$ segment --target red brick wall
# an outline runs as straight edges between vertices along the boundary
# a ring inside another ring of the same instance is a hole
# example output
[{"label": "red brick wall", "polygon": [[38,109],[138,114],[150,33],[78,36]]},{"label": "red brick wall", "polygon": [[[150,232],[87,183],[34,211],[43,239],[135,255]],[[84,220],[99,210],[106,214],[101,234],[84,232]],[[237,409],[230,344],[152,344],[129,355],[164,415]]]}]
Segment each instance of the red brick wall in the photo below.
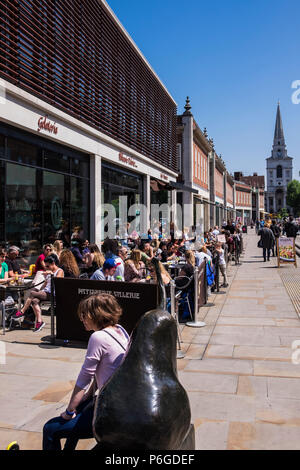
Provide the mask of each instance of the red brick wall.
[{"label": "red brick wall", "polygon": [[224,196],[224,183],[223,174],[216,169],[218,168],[215,168],[215,195],[220,198],[223,198]]},{"label": "red brick wall", "polygon": [[201,149],[194,143],[193,148],[193,181],[205,189],[208,189],[208,159],[207,157]]}]

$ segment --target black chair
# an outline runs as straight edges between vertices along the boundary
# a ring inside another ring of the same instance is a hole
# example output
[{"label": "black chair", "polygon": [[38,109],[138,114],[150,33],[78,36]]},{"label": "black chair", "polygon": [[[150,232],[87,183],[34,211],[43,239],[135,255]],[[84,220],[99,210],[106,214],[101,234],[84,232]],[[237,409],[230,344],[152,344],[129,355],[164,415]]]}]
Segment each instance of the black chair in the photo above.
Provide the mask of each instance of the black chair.
[{"label": "black chair", "polygon": [[187,305],[191,321],[193,321],[193,314],[191,306],[191,303],[194,303],[194,276],[189,277],[185,276],[179,276],[174,279],[176,288],[175,298],[178,302],[178,306],[183,308]]},{"label": "black chair", "polygon": [[0,305],[1,323],[4,335],[7,327],[9,330],[13,329],[13,325],[15,321],[20,325],[20,324],[19,320],[14,319],[13,317],[17,310],[15,303],[11,304],[8,305],[5,301],[6,301],[6,287],[2,286],[0,288]]}]

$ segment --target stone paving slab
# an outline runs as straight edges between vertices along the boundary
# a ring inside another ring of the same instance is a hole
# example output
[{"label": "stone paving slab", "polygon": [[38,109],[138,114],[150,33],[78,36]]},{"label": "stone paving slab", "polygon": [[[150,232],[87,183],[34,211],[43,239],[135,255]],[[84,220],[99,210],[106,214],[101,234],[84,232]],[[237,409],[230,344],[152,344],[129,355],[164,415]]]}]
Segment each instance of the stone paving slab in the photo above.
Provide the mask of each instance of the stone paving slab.
[{"label": "stone paving slab", "polygon": [[300,427],[281,425],[254,423],[245,423],[235,422],[230,423],[227,440],[227,450],[263,450],[267,449],[272,450],[293,450],[299,448],[300,432]]},{"label": "stone paving slab", "polygon": [[275,360],[289,362],[291,361],[291,355],[292,353],[291,348],[279,347],[264,347],[234,346],[232,358],[246,359],[269,360]]},{"label": "stone paving slab", "polygon": [[183,386],[190,391],[210,392],[219,393],[224,393],[235,394],[237,389],[238,380],[238,376],[218,374],[209,374],[201,373],[201,374],[185,371],[188,369],[184,369],[186,370],[179,373],[179,379]]},{"label": "stone paving slab", "polygon": [[[199,329],[180,325],[182,340],[181,349],[185,357],[177,361],[179,379],[187,391],[191,404],[192,418],[196,433],[196,448],[206,450],[241,449],[300,449],[300,366],[292,363],[292,342],[300,339],[300,321],[273,259],[268,263],[262,263],[262,251],[257,248],[257,237],[251,229],[245,239],[245,252],[239,266],[232,265],[228,267],[229,287],[221,295],[213,294],[208,299],[213,306],[201,308],[197,319],[206,321],[206,327]],[[44,342],[50,334],[50,318],[45,316],[47,325],[42,332],[36,334],[29,331],[13,331],[0,338],[6,342],[7,364],[0,366],[0,448],[4,449],[10,440],[18,440],[22,449],[41,449],[41,434],[44,423],[65,408],[85,355],[85,348],[54,347]],[[91,449],[95,440],[80,441],[78,449]]]},{"label": "stone paving slab", "polygon": [[249,334],[245,333],[243,334],[214,334],[211,338],[209,344],[220,345],[235,345],[258,346],[279,346],[283,345],[280,336],[265,335],[261,335]]}]

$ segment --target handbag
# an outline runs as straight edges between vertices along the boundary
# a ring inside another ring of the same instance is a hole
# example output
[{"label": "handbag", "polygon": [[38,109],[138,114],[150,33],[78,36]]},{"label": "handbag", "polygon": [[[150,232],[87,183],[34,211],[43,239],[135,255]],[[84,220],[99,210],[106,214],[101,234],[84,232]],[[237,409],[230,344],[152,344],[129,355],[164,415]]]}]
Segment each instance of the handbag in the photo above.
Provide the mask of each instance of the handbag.
[{"label": "handbag", "polygon": [[261,238],[258,242],[257,247],[259,248],[263,248],[263,243]]}]

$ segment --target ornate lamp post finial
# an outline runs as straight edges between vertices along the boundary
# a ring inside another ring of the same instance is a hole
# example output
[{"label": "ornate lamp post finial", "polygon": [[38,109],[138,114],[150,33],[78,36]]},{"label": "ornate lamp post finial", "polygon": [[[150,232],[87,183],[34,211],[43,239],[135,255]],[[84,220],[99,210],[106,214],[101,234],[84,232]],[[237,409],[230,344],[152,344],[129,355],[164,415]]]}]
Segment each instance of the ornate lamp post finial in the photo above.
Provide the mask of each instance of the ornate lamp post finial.
[{"label": "ornate lamp post finial", "polygon": [[188,96],[186,99],[186,103],[184,107],[185,109],[185,113],[183,114],[191,114],[191,110],[192,108],[190,104],[190,100]]}]

